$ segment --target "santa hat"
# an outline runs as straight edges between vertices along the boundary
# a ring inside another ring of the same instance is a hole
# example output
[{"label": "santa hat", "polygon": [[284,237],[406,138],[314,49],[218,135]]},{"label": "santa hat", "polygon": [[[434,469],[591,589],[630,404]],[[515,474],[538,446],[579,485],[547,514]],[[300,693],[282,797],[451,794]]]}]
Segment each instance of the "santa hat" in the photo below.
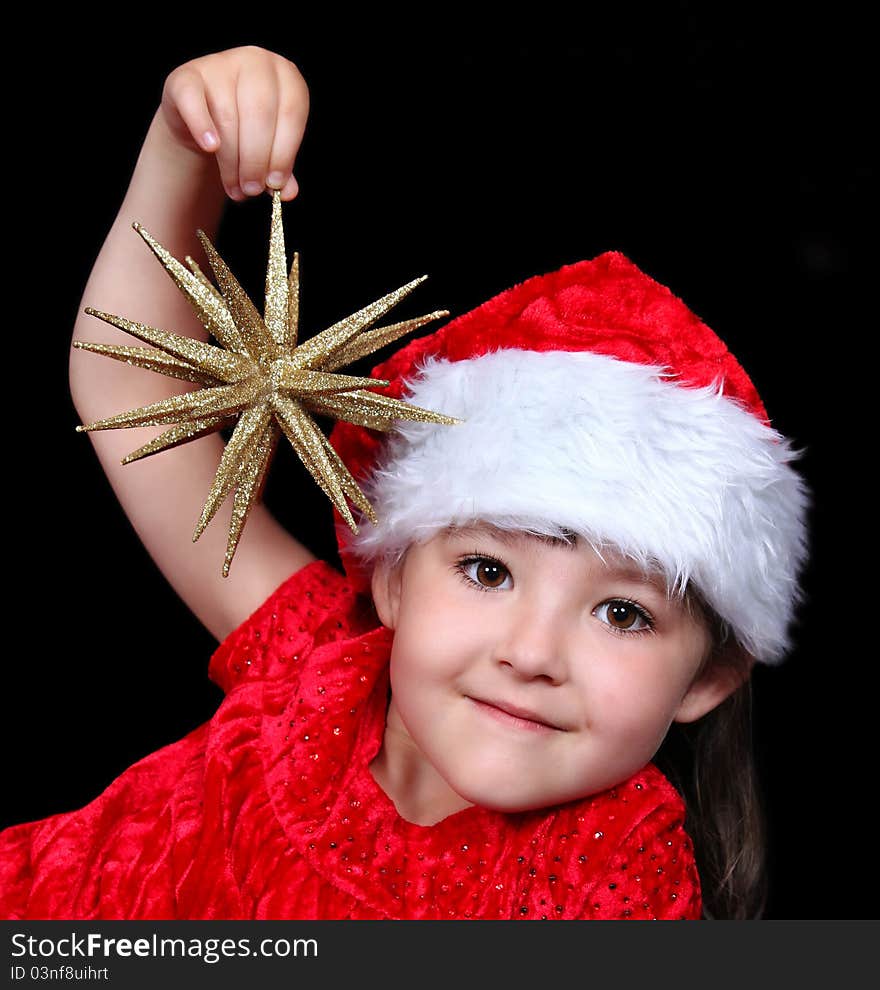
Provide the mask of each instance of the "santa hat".
[{"label": "santa hat", "polygon": [[451,426],[396,419],[396,431],[386,435],[339,420],[328,438],[376,510],[378,526],[361,516],[355,535],[333,509],[340,555],[348,576],[358,590],[368,591],[373,564],[381,557],[396,560],[410,543],[425,541],[445,527],[482,520],[499,527],[558,536],[571,530],[599,549],[611,546],[645,567],[662,571],[671,592],[694,588],[758,661],[777,663],[789,647],[788,629],[800,594],[798,576],[806,557],[807,487],[789,464],[798,456],[784,437],[770,427],[762,401],[746,373],[718,336],[671,293],[618,253],[607,253],[522,282],[400,350],[371,373],[392,383],[383,393],[464,420]]}]

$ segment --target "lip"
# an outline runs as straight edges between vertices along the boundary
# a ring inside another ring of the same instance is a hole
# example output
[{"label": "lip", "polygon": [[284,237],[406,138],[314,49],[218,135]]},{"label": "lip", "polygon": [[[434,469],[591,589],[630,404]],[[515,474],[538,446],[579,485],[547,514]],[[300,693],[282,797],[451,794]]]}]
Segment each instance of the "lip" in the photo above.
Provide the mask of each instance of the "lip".
[{"label": "lip", "polygon": [[560,726],[549,722],[533,711],[499,700],[484,700],[471,696],[467,696],[477,707],[488,715],[502,721],[506,724],[530,731],[544,732],[557,731],[564,731]]}]

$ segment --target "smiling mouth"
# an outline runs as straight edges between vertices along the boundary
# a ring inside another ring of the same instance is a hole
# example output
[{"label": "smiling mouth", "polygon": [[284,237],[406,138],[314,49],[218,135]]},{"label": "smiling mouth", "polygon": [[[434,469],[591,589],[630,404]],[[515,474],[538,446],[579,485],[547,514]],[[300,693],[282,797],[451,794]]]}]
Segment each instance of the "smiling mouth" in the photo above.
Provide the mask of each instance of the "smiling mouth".
[{"label": "smiling mouth", "polygon": [[483,713],[505,724],[522,729],[535,732],[546,732],[565,731],[561,727],[543,720],[536,714],[528,710],[499,701],[484,701],[470,696],[466,696]]}]

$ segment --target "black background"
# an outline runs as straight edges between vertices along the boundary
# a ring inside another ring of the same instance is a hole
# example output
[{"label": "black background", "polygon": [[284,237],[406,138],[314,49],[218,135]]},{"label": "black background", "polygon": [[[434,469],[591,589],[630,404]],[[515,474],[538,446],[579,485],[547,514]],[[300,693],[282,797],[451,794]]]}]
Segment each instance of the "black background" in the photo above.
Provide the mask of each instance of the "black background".
[{"label": "black background", "polygon": [[[310,87],[311,116],[295,169],[302,191],[284,210],[288,250],[301,253],[304,337],[415,277],[430,276],[395,312],[395,320],[446,307],[456,316],[522,279],[615,248],[667,285],[724,338],[752,376],[775,426],[805,450],[801,466],[814,491],[812,554],[794,652],[781,668],[757,670],[755,735],[771,828],[771,919],[876,917],[873,871],[876,646],[872,646],[872,574],[856,571],[873,525],[861,475],[872,453],[874,425],[859,402],[869,390],[869,265],[870,113],[865,25],[837,4],[831,17],[679,3],[567,15],[538,7],[516,22],[476,24],[447,7],[305,26],[287,6],[275,16],[221,30],[208,7],[188,25],[173,11],[117,33],[111,22],[60,24],[48,38],[37,28],[9,87],[5,241],[15,252],[6,265],[7,406],[5,481],[7,647],[3,674],[4,826],[82,806],[135,760],[180,737],[212,715],[222,695],[205,676],[216,643],[165,583],[117,505],[68,396],[69,337],[88,274],[121,201],[167,74],[184,61],[225,48],[258,43],[296,62]],[[265,497],[270,508],[314,553],[338,565],[329,503],[286,448],[277,455]],[[270,201],[262,198],[227,208],[217,246],[252,294],[262,291]],[[368,373],[385,351],[352,371]]]}]

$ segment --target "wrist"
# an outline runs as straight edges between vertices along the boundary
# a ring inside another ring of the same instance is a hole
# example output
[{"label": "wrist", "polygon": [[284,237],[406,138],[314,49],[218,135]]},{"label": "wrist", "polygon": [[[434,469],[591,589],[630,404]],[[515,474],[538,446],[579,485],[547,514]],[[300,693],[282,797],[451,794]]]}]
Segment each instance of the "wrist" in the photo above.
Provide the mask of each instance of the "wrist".
[{"label": "wrist", "polygon": [[196,230],[200,228],[210,237],[215,236],[226,198],[215,155],[186,148],[170,130],[160,106],[150,123],[116,222],[127,228],[135,220],[142,222],[167,250],[178,257],[197,249]]},{"label": "wrist", "polygon": [[172,131],[160,106],[150,123],[136,163],[124,204],[124,215],[156,215],[157,210],[177,219],[191,233],[200,225],[206,230],[215,224],[222,210],[226,197],[215,156],[208,152],[187,148]]},{"label": "wrist", "polygon": [[194,173],[206,173],[217,168],[214,155],[196,147],[187,147],[171,129],[161,107],[158,107],[150,124],[140,155],[149,154],[156,156],[166,165]]}]

